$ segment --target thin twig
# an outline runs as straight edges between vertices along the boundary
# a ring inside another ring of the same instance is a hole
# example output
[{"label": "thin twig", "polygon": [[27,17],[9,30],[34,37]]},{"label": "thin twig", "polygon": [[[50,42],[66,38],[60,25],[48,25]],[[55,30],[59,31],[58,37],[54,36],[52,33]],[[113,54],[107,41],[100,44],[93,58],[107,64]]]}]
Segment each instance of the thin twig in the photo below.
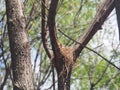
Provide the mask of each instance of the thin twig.
[{"label": "thin twig", "polygon": [[107,62],[119,70],[120,70],[120,68],[116,66],[116,65],[111,62],[109,62],[111,61],[107,59],[103,56],[94,50],[86,46],[85,46],[79,42],[75,40],[68,36],[69,35],[64,34],[64,32],[62,32],[59,28],[58,31],[64,35],[64,36],[73,41],[76,42],[76,43],[81,45],[87,49],[93,52],[99,56]]}]

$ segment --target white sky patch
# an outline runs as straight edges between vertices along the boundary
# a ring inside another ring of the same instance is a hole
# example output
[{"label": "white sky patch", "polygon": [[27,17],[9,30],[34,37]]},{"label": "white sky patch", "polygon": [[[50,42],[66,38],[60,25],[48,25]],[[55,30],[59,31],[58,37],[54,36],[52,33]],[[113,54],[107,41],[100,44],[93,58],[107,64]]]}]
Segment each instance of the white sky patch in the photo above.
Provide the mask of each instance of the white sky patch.
[{"label": "white sky patch", "polygon": [[[32,70],[34,67],[35,59],[37,51],[37,49],[36,51],[33,47],[31,50],[31,58],[32,66]],[[37,59],[36,64],[35,73],[38,73],[39,71],[40,58],[40,54]]]},{"label": "white sky patch", "polygon": [[[112,50],[120,51],[120,47],[118,47],[120,42],[119,39],[119,32],[117,22],[116,14],[115,9],[114,9],[105,22],[102,26],[102,29],[98,31],[90,42],[90,44],[92,47],[93,48],[98,46],[101,45],[101,46],[94,50],[97,51],[107,59],[110,60],[114,53],[113,54]],[[114,59],[111,61],[115,63],[113,64],[116,64],[119,68],[120,64],[120,61],[119,56],[117,59]]]}]

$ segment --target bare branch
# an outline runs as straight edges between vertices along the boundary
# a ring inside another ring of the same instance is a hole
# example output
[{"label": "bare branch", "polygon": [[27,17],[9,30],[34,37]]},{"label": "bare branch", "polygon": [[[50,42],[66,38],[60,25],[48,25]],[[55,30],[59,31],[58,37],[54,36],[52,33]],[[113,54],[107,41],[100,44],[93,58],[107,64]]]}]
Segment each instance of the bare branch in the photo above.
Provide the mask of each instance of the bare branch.
[{"label": "bare branch", "polygon": [[78,11],[75,16],[73,22],[75,28],[76,26],[76,21],[78,18],[78,17],[81,13],[82,9],[84,5],[87,1],[88,0],[81,0],[80,2],[80,6]]},{"label": "bare branch", "polygon": [[[7,66],[7,63],[8,55],[6,59],[5,57],[5,53],[3,52],[5,52],[4,48],[4,44],[5,38],[6,28],[5,30],[6,24],[2,33],[1,43],[1,47],[0,47],[2,52],[1,56],[3,60],[5,67],[5,75],[4,80],[3,80],[1,85],[0,86],[0,90],[3,90],[4,87],[8,78],[10,70],[9,66]],[[4,15],[3,17],[2,21],[4,19]]]},{"label": "bare branch", "polygon": [[33,68],[34,66],[33,70],[33,74],[35,74],[36,69],[36,65],[39,54],[40,50],[41,42],[40,42],[39,46],[37,50],[37,51],[34,62],[34,64]]},{"label": "bare branch", "polygon": [[32,25],[31,24],[32,21],[34,21],[39,18],[41,14],[40,9],[38,12],[38,8],[39,4],[41,1],[34,1],[30,11],[29,14],[28,18],[25,20],[27,21],[26,26],[26,30],[27,30],[31,29]]},{"label": "bare branch", "polygon": [[46,18],[45,15],[46,17],[45,10],[46,7],[45,6],[46,1],[45,3],[46,0],[42,0],[42,22],[41,20],[42,26],[41,24],[42,33],[41,33],[43,45],[46,52],[49,58],[51,58],[51,54],[49,48],[48,49],[47,39],[46,35],[47,35],[46,23],[45,22]]},{"label": "bare branch", "polygon": [[56,16],[58,1],[60,0],[51,0],[51,2],[48,14],[48,21],[49,33],[52,47],[53,51],[55,55],[60,52],[60,49],[58,43],[57,34],[56,30],[56,26],[55,23],[56,25],[55,20],[55,16]]},{"label": "bare branch", "polygon": [[[107,62],[119,70],[120,70],[120,68],[118,67],[109,60],[94,50],[86,46],[84,46],[85,48],[93,52],[99,56]],[[59,31],[65,36],[69,39],[77,43],[78,44],[83,45],[81,43],[73,39],[65,34],[60,30],[58,28],[58,32]],[[75,58],[74,62],[76,60]]]},{"label": "bare branch", "polygon": [[50,64],[45,71],[45,74],[40,82],[38,82],[37,90],[39,90],[40,85],[41,86],[46,82],[52,71],[50,68]]},{"label": "bare branch", "polygon": [[52,76],[53,83],[53,90],[55,90],[55,77],[54,66],[52,65],[51,67],[52,73],[53,78]]},{"label": "bare branch", "polygon": [[114,4],[114,0],[105,0],[105,1],[101,6],[96,15],[94,19],[91,23],[91,24],[87,30],[85,32],[82,37],[79,37],[81,38],[77,41],[82,44],[78,44],[73,47],[76,47],[74,51],[75,60],[77,58],[83,49],[91,39],[98,30],[102,28],[101,27],[106,19],[113,9],[115,5]]},{"label": "bare branch", "polygon": [[6,69],[5,76],[3,81],[1,85],[0,86],[0,90],[3,90],[4,87],[8,78],[9,74],[7,67]]}]

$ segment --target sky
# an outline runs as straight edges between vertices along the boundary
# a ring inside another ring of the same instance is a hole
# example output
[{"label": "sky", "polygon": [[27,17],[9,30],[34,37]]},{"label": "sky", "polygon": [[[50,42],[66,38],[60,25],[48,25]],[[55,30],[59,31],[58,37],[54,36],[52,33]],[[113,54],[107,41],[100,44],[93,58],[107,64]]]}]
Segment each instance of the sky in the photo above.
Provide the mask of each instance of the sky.
[{"label": "sky", "polygon": [[[101,43],[105,44],[104,45],[104,47],[106,50],[105,49],[106,56],[109,60],[111,53],[110,52],[112,49],[117,47],[120,41],[119,40],[119,36],[117,23],[116,19],[115,10],[113,10],[113,11],[108,18],[109,18],[106,22],[105,24],[104,22],[103,29],[103,30],[98,31],[94,37],[95,39],[95,36],[100,35],[104,36],[103,37],[102,39],[101,37]],[[34,62],[35,57],[36,53],[36,50],[35,49],[31,49],[31,55],[32,65]],[[37,66],[36,71],[37,73],[39,70],[39,59],[38,58],[37,63],[36,68]],[[0,8],[0,10],[4,9],[4,6],[0,4]],[[109,31],[109,33],[105,33],[105,31],[106,27]],[[0,21],[0,29],[2,24]],[[72,87],[72,90],[74,90],[74,87]],[[2,0],[0,0],[0,3],[1,3]],[[108,34],[111,33],[112,33],[112,35]],[[113,42],[113,46],[111,46],[112,44]],[[93,45],[93,47],[97,47],[95,46]],[[1,20],[1,16],[0,18]]]}]

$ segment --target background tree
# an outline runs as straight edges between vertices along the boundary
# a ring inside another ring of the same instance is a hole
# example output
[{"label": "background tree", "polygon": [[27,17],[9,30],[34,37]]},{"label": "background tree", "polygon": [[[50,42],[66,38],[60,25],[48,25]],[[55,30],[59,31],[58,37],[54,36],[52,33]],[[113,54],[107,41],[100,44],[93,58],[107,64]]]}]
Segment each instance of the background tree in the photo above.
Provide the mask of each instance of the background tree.
[{"label": "background tree", "polygon": [[34,88],[33,82],[32,71],[30,57],[30,47],[29,42],[27,36],[26,29],[26,25],[25,18],[22,7],[23,7],[22,2],[19,0],[6,0],[6,10],[7,20],[8,32],[10,45],[11,59],[11,65],[13,77],[13,90],[33,90]]}]

